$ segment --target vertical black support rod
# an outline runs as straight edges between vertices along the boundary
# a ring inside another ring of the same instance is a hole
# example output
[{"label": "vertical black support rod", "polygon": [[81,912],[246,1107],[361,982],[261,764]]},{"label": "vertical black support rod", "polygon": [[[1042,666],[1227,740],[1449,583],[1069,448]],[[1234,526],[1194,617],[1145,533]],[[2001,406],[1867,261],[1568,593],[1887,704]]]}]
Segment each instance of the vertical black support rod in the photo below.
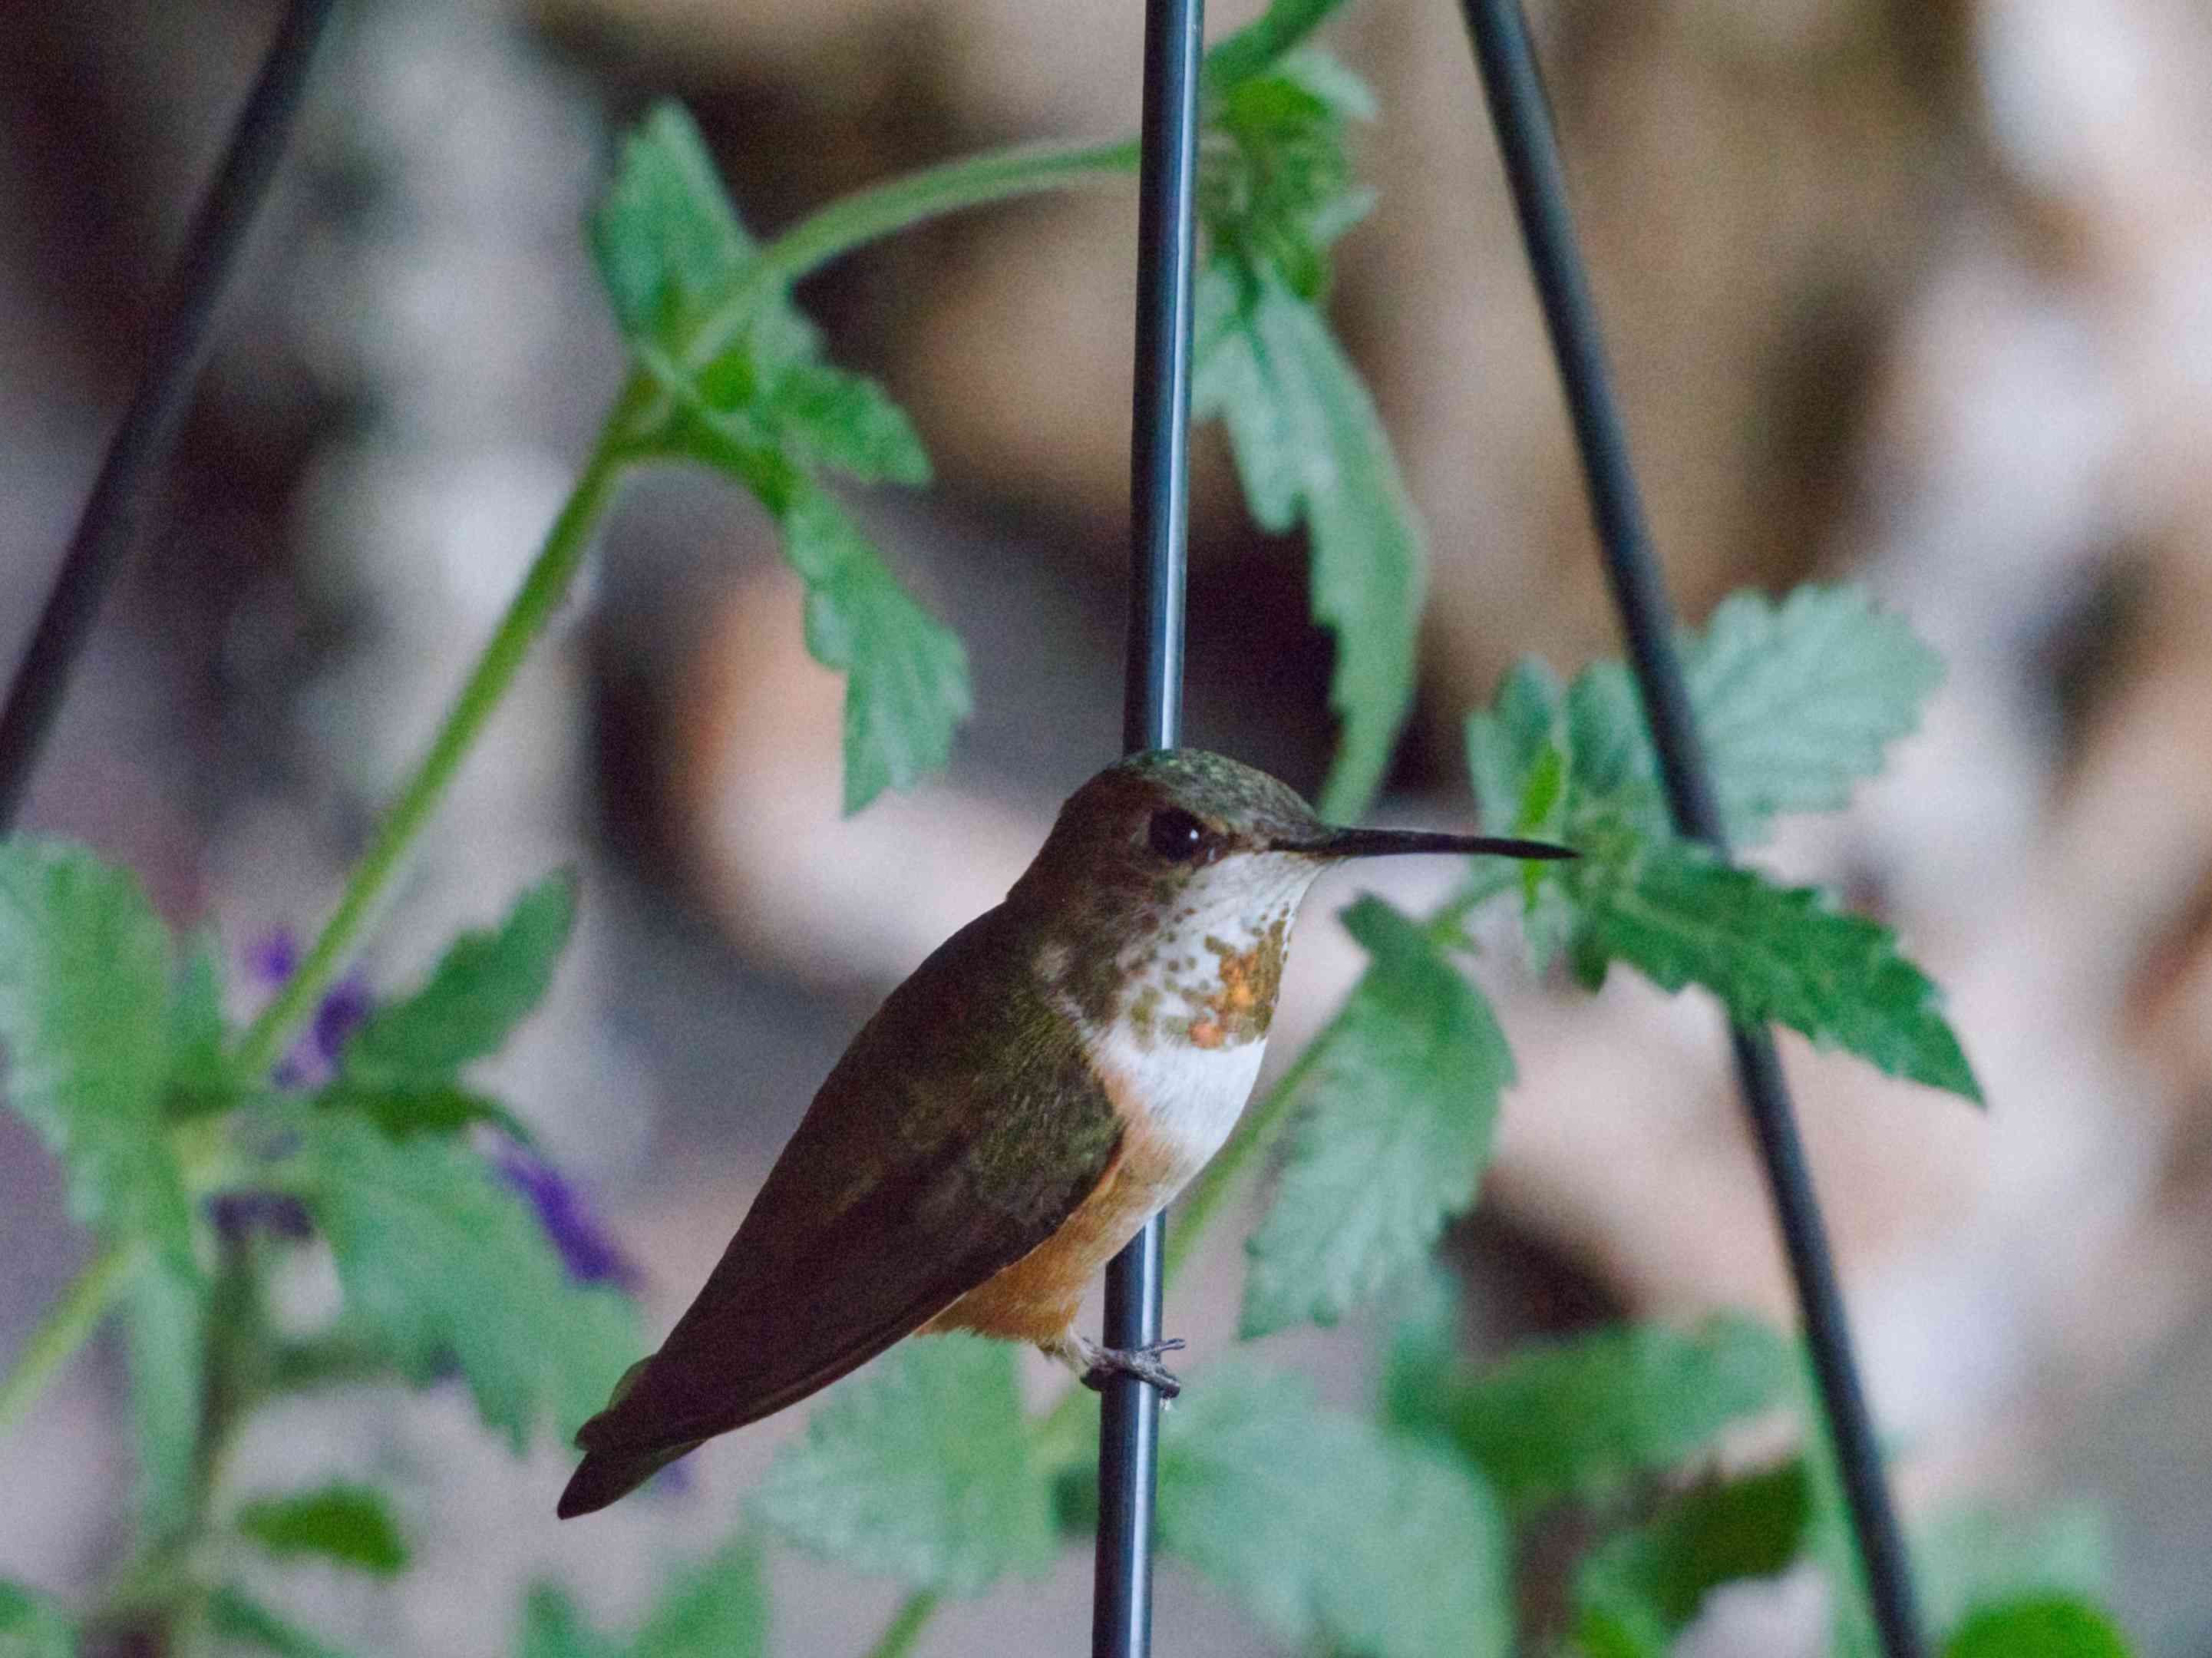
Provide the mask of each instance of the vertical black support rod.
[{"label": "vertical black support rod", "polygon": [[264,199],[296,113],[311,58],[335,0],[292,0],[281,21],[209,190],[188,229],[153,332],[149,365],[110,445],[42,614],[0,711],[0,832],[14,826],[27,784],[110,581],[133,537],[143,486],[172,447],[206,354],[210,326],[247,232]]},{"label": "vertical black support rod", "polygon": [[[1127,751],[1175,746],[1179,742],[1184,642],[1188,440],[1196,228],[1195,203],[1202,0],[1147,0],[1145,37],[1132,464],[1132,551],[1123,742]],[[1109,1382],[1102,1402],[1092,1658],[1147,1658],[1151,1643],[1153,1512],[1160,1400],[1152,1385],[1125,1376]],[[1108,1267],[1103,1339],[1112,1348],[1139,1348],[1160,1339],[1164,1224],[1157,1216]]]},{"label": "vertical black support rod", "polygon": [[[1622,620],[1676,827],[1726,855],[1724,829],[1704,764],[1674,637],[1674,619],[1644,519],[1621,418],[1610,386],[1596,316],[1574,238],[1561,163],[1534,51],[1518,0],[1461,0],[1562,380],[1613,598]],[[1852,1352],[1846,1313],[1778,1059],[1766,1034],[1735,1028],[1731,1035],[1741,1090],[1768,1175],[1883,1649],[1892,1658],[1917,1658],[1923,1651],[1908,1563]]]}]

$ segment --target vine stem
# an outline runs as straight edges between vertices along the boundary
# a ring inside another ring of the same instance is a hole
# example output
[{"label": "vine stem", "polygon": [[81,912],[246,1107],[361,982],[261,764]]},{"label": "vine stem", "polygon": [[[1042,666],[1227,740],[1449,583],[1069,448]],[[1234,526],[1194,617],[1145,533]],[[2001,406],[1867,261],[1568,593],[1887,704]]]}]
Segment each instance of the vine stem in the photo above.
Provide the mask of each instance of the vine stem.
[{"label": "vine stem", "polygon": [[749,275],[753,280],[791,283],[857,247],[927,220],[965,209],[1135,173],[1139,161],[1136,139],[1084,145],[1024,145],[963,158],[911,173],[830,202],[765,244]]},{"label": "vine stem", "polygon": [[938,1607],[939,1597],[934,1590],[920,1590],[910,1594],[901,1605],[869,1653],[866,1658],[905,1658]]},{"label": "vine stem", "polygon": [[3,1430],[30,1405],[61,1364],[88,1338],[124,1286],[136,1252],[127,1245],[110,1244],[101,1248],[49,1309],[0,1383],[0,1430]]},{"label": "vine stem", "polygon": [[530,648],[565,601],[592,539],[611,504],[623,467],[632,414],[646,397],[648,382],[637,376],[618,398],[579,478],[512,602],[450,707],[433,741],[350,875],[340,901],[306,958],[244,1035],[235,1057],[240,1073],[254,1077],[268,1071],[346,960],[417,837],[441,802],[468,753],[513,683]]},{"label": "vine stem", "polygon": [[996,202],[1133,175],[1140,159],[1135,139],[1073,146],[1026,144],[960,159],[916,171],[830,202],[766,243],[737,282],[720,297],[684,347],[683,364],[695,370],[712,361],[741,334],[765,292],[788,287],[849,251],[932,219]]}]

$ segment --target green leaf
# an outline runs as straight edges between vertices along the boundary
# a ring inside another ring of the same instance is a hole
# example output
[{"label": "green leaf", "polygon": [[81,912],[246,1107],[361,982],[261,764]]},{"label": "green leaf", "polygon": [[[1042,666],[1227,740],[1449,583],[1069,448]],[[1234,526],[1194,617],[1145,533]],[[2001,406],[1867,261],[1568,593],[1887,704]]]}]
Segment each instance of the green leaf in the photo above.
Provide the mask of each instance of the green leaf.
[{"label": "green leaf", "polygon": [[709,154],[692,118],[679,104],[662,100],[625,139],[613,182],[590,221],[589,237],[604,285],[625,335],[673,340],[677,331],[693,321],[704,301],[732,281],[752,250],[728,203]]},{"label": "green leaf", "polygon": [[1747,844],[1762,839],[1778,814],[1835,810],[1846,803],[1852,784],[1881,772],[1886,747],[1917,727],[1923,701],[1943,679],[1942,660],[1899,616],[1879,611],[1862,587],[1809,586],[1798,588],[1778,605],[1757,592],[1738,592],[1719,604],[1686,659],[1686,670],[1711,772],[1731,836]]},{"label": "green leaf", "polygon": [[[1943,677],[1941,661],[1901,618],[1878,610],[1863,588],[1810,586],[1798,588],[1779,604],[1756,592],[1734,593],[1717,608],[1705,629],[1680,637],[1684,671],[1707,770],[1732,843],[1753,846],[1765,839],[1778,815],[1833,810],[1845,805],[1853,785],[1880,772],[1887,747],[1917,727],[1924,701]],[[1626,665],[1609,660],[1585,670],[1565,695],[1565,713],[1572,734],[1576,785],[1586,811],[1608,811],[1629,818],[1647,834],[1662,833],[1669,823],[1640,699]]]},{"label": "green leaf", "polygon": [[1808,1524],[1808,1493],[1805,1468],[1795,1461],[1770,1470],[1692,1491],[1670,1504],[1650,1521],[1611,1537],[1584,1558],[1575,1571],[1572,1593],[1575,1641],[1592,1658],[1667,1658],[1674,1637],[1692,1622],[1713,1589],[1730,1582],[1776,1576],[1795,1562]]},{"label": "green leaf", "polygon": [[1432,1255],[1410,1275],[1393,1297],[1392,1321],[1379,1389],[1379,1420],[1393,1433],[1449,1440],[1439,1418],[1438,1402],[1457,1388],[1464,1337],[1462,1303],[1463,1292],[1455,1277]]},{"label": "green leaf", "polygon": [[1215,261],[1199,282],[1192,415],[1224,418],[1249,505],[1261,526],[1281,534],[1302,517],[1310,530],[1314,614],[1336,637],[1329,702],[1340,721],[1338,755],[1320,799],[1322,815],[1346,822],[1362,815],[1379,787],[1411,703],[1426,558],[1424,539],[1375,405],[1317,311],[1278,281],[1254,279]]},{"label": "green leaf", "polygon": [[1159,1546],[1243,1601],[1287,1644],[1328,1647],[1370,1658],[1437,1658],[1438,1654],[1504,1655],[1511,1651],[1508,1538],[1492,1499],[1468,1470],[1434,1447],[1388,1436],[1360,1419],[1321,1410],[1304,1381],[1232,1363],[1211,1367],[1163,1420],[1158,1510]]},{"label": "green leaf", "polygon": [[548,1581],[533,1584],[526,1597],[518,1645],[519,1658],[627,1658],[624,1645],[599,1634],[590,1627],[558,1584]]},{"label": "green leaf", "polygon": [[758,1547],[750,1537],[739,1535],[708,1559],[677,1575],[660,1596],[629,1647],[631,1658],[758,1658],[769,1647],[769,1603]]},{"label": "green leaf", "polygon": [[487,1427],[504,1433],[519,1455],[542,1416],[550,1411],[563,1438],[603,1403],[615,1379],[635,1357],[638,1337],[631,1304],[614,1290],[573,1284],[532,1210],[476,1154],[460,1143],[421,1136],[396,1143],[368,1122],[337,1114],[296,1111],[280,1120],[291,1150],[268,1167],[261,1180],[305,1201],[334,1254],[348,1313],[386,1345],[393,1364],[416,1387],[431,1385],[457,1363]]},{"label": "green leaf", "polygon": [[1202,70],[1205,91],[1216,95],[1267,70],[1306,39],[1344,0],[1275,0],[1260,16],[1218,41],[1206,55]]},{"label": "green leaf", "polygon": [[1833,909],[1816,890],[1782,888],[1755,872],[1727,867],[1698,847],[1672,841],[1650,847],[1628,880],[1589,890],[1586,942],[1591,958],[1625,961],[1671,992],[1694,981],[1716,993],[1741,1026],[1784,1023],[1822,1046],[1841,1047],[1888,1073],[1950,1090],[1978,1103],[1980,1091],[1956,1037],[1941,1014],[1938,987],[1899,951],[1893,934],[1872,920]]},{"label": "green leaf", "polygon": [[1952,1637],[1943,1648],[1943,1658],[2129,1658],[2130,1649],[2118,1630],[2103,1612],[2079,1600],[2065,1597],[2045,1597],[1988,1608],[1973,1615]]},{"label": "green leaf", "polygon": [[1275,1198],[1248,1248],[1251,1259],[1239,1333],[1249,1339],[1306,1319],[1328,1325],[1425,1258],[1449,1218],[1468,1208],[1488,1159],[1501,1092],[1514,1077],[1509,1048],[1485,997],[1452,966],[1419,925],[1371,895],[1340,912],[1346,929],[1369,951],[1370,963],[1346,1002],[1299,1062],[1291,1079],[1297,1124]]},{"label": "green leaf", "polygon": [[1492,834],[1516,833],[1543,820],[1546,813],[1528,811],[1532,782],[1540,763],[1561,752],[1564,690],[1554,671],[1539,658],[1520,659],[1503,677],[1491,708],[1472,712],[1466,723],[1466,744],[1472,781],[1481,823]]},{"label": "green leaf", "polygon": [[1555,1342],[1528,1344],[1488,1371],[1431,1394],[1432,1419],[1488,1478],[1509,1509],[1521,1515],[1570,1497],[1595,1503],[1613,1499],[1637,1477],[1666,1471],[1710,1449],[1724,1430],[1791,1398],[1796,1372],[1788,1343],[1762,1325],[1740,1317],[1719,1315],[1687,1332],[1657,1324],[1623,1325]]},{"label": "green leaf", "polygon": [[189,1213],[180,1174],[161,1127],[161,1096],[167,1067],[171,963],[170,937],[135,877],[75,846],[15,837],[0,844],[0,1046],[5,1048],[8,1102],[43,1138],[66,1170],[70,1213],[103,1233],[147,1236],[166,1247],[188,1248]]},{"label": "green leaf", "polygon": [[809,651],[822,665],[848,673],[844,719],[844,811],[857,813],[886,786],[905,790],[947,762],[954,731],[972,709],[965,653],[958,638],[915,601],[891,574],[850,518],[825,495],[809,489],[784,520],[787,556],[806,581],[805,637]]},{"label": "green leaf", "polygon": [[456,1086],[440,1084],[364,1087],[341,1078],[314,1096],[319,1108],[353,1114],[374,1124],[392,1139],[404,1139],[419,1134],[450,1136],[480,1123],[493,1126],[524,1145],[535,1144],[531,1129],[500,1102]]},{"label": "green leaf", "polygon": [[73,1622],[46,1598],[17,1583],[0,1578],[0,1658],[75,1658],[78,1649],[76,1631]]},{"label": "green leaf", "polygon": [[1978,1506],[1950,1513],[1915,1531],[1912,1551],[1918,1594],[1929,1627],[1939,1631],[1953,1628],[1972,1612],[1996,1602],[2061,1594],[2091,1600],[2106,1593],[2111,1576],[2111,1548],[2104,1521],[2093,1509],[2077,1506],[2047,1514],[2017,1518]]},{"label": "green leaf", "polygon": [[[954,730],[971,710],[965,656],[959,641],[897,582],[866,537],[823,489],[817,471],[833,466],[864,481],[924,484],[931,476],[927,454],[911,422],[878,384],[821,361],[819,337],[776,282],[745,282],[756,256],[690,118],[673,104],[656,107],[632,139],[592,231],[603,274],[640,366],[663,393],[653,428],[629,434],[633,452],[699,460],[738,480],[779,523],[787,559],[808,584],[805,635],[815,659],[848,676],[844,726],[845,810],[857,812],[888,786],[905,789],[946,762]],[[690,361],[693,350],[714,354],[702,367]],[[712,339],[694,338],[711,315]]]},{"label": "green leaf", "polygon": [[1053,1533],[1048,1483],[1032,1458],[1018,1395],[1012,1348],[967,1335],[944,1335],[902,1344],[834,1394],[814,1413],[805,1436],[775,1458],[756,1498],[760,1516],[787,1540],[859,1570],[897,1577],[916,1587],[962,1595],[979,1594],[1010,1569],[1035,1575],[1051,1561]]},{"label": "green leaf", "polygon": [[343,1079],[354,1085],[450,1083],[464,1067],[495,1054],[544,998],[571,933],[575,912],[576,881],[565,872],[543,880],[523,893],[496,930],[466,932],[450,947],[422,987],[413,994],[377,1007],[349,1042],[340,1060]]},{"label": "green leaf", "polygon": [[207,1599],[207,1621],[211,1631],[223,1640],[275,1654],[277,1658],[345,1658],[341,1650],[301,1630],[234,1585],[216,1588]]},{"label": "green leaf", "polygon": [[222,1007],[222,969],[219,943],[210,936],[195,938],[185,951],[170,1002],[167,1045],[165,1114],[170,1121],[186,1121],[228,1109],[238,1102],[240,1090],[227,1054],[228,1030]]},{"label": "green leaf", "polygon": [[169,1540],[192,1524],[197,1511],[200,1443],[208,1363],[209,1287],[188,1250],[147,1248],[134,1263],[120,1305],[127,1345],[130,1398],[136,1436],[140,1523],[148,1540]]},{"label": "green leaf", "polygon": [[927,453],[909,418],[876,381],[820,362],[795,363],[778,378],[769,396],[765,416],[773,427],[784,433],[801,459],[836,466],[864,482],[890,481],[914,486],[927,485],[933,475]]},{"label": "green leaf", "polygon": [[341,1480],[304,1493],[258,1499],[243,1505],[236,1517],[236,1528],[281,1560],[319,1558],[383,1578],[395,1577],[407,1568],[410,1553],[381,1493],[367,1485]]}]

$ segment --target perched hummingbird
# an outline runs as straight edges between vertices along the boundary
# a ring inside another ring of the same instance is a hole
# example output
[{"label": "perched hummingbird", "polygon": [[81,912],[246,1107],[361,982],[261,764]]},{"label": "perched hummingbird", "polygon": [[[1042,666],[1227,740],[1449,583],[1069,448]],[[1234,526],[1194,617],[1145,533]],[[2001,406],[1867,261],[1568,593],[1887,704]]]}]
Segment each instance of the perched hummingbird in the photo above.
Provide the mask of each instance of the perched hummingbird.
[{"label": "perched hummingbird", "polygon": [[705,1440],[767,1417],[828,1385],[912,1333],[963,1330],[1035,1345],[1097,1387],[1119,1372],[1176,1391],[1159,1357],[1180,1342],[1129,1351],[1103,1348],[1073,1328],[1080,1297],[1104,1265],[1218,1151],[1244,1107],[1261,1066],[1295,910],[1316,875],[1344,859],[1416,852],[1566,858],[1566,848],[1522,840],[1332,827],[1273,777],[1212,753],[1179,748],[1137,754],[1101,772],[1067,800],[1038,856],[1002,902],[956,933],[890,994],[830,1073],[706,1284],[658,1351],[632,1368],[577,1437],[586,1454],[557,1504],[564,1519],[601,1509]]}]

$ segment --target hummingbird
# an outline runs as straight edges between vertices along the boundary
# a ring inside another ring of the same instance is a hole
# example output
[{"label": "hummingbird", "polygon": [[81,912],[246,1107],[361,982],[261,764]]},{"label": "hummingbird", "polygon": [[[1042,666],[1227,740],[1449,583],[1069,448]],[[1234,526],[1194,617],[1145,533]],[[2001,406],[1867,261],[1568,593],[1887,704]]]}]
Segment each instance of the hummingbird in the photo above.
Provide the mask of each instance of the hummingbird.
[{"label": "hummingbird", "polygon": [[1041,851],[1001,903],[958,931],[891,993],[832,1069],[706,1284],[656,1352],[631,1367],[576,1438],[586,1455],[557,1503],[562,1519],[600,1510],[704,1441],[782,1411],[914,1333],[960,1330],[1036,1346],[1097,1388],[1115,1375],[1138,1376],[1172,1398],[1179,1385],[1161,1359],[1179,1340],[1127,1351],[1098,1345],[1073,1328],[1080,1298],[1102,1268],[1219,1151],[1245,1106],[1261,1067],[1296,909],[1316,875],[1349,859],[1424,853],[1554,859],[1575,854],[1552,843],[1455,834],[1341,828],[1324,823],[1291,788],[1264,773],[1209,751],[1170,748],[1132,755],[1090,779],[1065,803]]}]

